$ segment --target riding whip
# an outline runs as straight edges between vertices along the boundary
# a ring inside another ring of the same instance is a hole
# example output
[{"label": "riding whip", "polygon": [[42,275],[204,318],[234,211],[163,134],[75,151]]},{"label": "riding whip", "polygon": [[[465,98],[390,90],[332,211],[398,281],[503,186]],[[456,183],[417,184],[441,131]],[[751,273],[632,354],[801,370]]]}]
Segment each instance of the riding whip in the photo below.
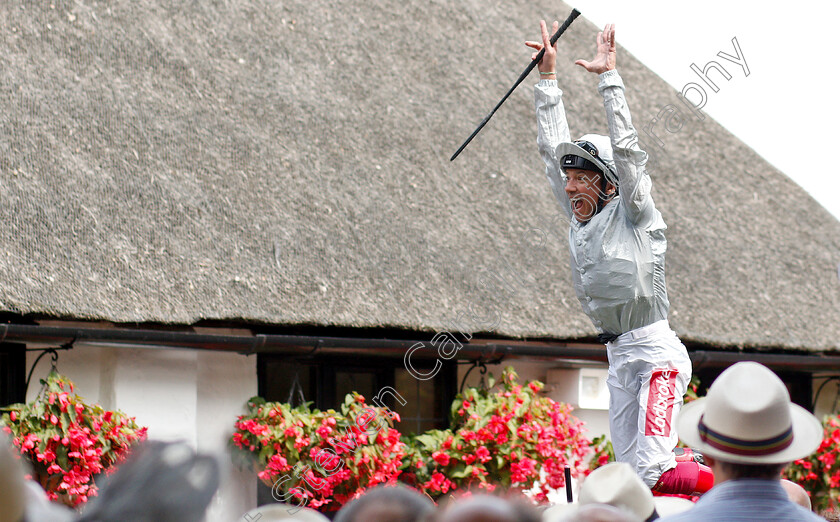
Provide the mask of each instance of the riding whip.
[{"label": "riding whip", "polygon": [[[522,73],[514,84],[493,109],[481,122],[473,132],[452,156],[449,161],[453,161],[487,123],[496,111],[506,100],[516,88],[527,76],[534,67],[540,62],[544,55],[546,49],[541,49],[537,55]],[[570,15],[552,36],[550,40],[552,47],[560,37],[571,24],[581,13],[576,9],[573,9]]]}]

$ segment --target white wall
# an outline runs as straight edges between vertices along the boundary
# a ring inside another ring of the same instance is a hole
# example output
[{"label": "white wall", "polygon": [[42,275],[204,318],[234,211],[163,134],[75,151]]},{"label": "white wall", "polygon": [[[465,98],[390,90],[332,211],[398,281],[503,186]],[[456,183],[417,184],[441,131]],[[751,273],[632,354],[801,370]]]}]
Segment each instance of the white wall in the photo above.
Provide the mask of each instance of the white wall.
[{"label": "white wall", "polygon": [[[133,348],[77,344],[72,350],[59,352],[58,371],[74,382],[77,393],[90,403],[98,403],[107,409],[117,409],[136,418],[137,423],[148,427],[148,438],[156,440],[184,440],[199,451],[219,455],[224,468],[221,486],[208,511],[207,522],[228,522],[239,519],[242,514],[256,506],[256,479],[253,472],[235,470],[226,451],[226,442],[232,432],[236,416],[244,412],[245,401],[257,393],[256,358],[237,354],[169,348]],[[50,368],[49,356],[44,356],[34,373],[26,399],[31,401],[41,388],[38,379],[46,376]],[[39,352],[27,352],[27,369],[31,366]]]},{"label": "white wall", "polygon": [[[236,416],[243,413],[246,401],[257,394],[256,356],[249,357],[228,353],[221,354],[199,351],[197,370],[197,397],[196,426],[201,428],[196,433],[197,450],[205,452],[227,454],[227,442],[231,435]],[[256,474],[249,470],[238,470],[227,457],[219,493],[212,501],[207,514],[207,522],[228,522],[242,519],[242,515],[256,506],[257,486]]]}]

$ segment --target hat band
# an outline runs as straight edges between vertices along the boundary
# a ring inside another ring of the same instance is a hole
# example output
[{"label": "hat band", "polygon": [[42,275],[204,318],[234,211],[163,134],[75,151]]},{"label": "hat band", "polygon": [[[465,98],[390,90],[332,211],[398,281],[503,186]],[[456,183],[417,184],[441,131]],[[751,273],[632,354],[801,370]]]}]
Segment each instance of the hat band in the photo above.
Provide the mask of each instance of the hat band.
[{"label": "hat band", "polygon": [[699,435],[702,440],[714,448],[733,454],[745,456],[761,456],[776,453],[786,448],[792,444],[793,440],[793,429],[792,425],[780,435],[765,439],[759,440],[749,440],[730,437],[716,432],[708,427],[703,421],[703,417],[701,416],[698,426]]}]

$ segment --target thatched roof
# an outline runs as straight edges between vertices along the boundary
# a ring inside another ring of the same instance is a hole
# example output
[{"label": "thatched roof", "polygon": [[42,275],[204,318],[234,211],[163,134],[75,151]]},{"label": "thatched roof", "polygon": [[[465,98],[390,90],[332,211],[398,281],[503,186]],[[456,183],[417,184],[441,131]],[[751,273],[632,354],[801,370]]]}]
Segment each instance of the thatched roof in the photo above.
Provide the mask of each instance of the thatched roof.
[{"label": "thatched roof", "polygon": [[[539,17],[565,18],[571,8],[552,2],[261,0],[200,1],[142,0],[32,2],[5,0],[0,11],[0,311],[73,319],[191,324],[199,320],[405,328],[432,332],[446,326],[468,307],[501,316],[493,335],[566,339],[593,335],[594,329],[582,313],[571,288],[563,223],[555,223],[544,250],[533,248],[539,233],[558,211],[536,152],[532,96],[533,74],[454,164],[448,158],[513,82],[531,55],[521,42],[536,37]],[[669,136],[654,174],[655,196],[669,226],[668,281],[674,328],[687,342],[816,350],[840,348],[840,224],[796,185],[708,117]],[[573,134],[606,130],[596,78],[571,63],[592,54],[595,27],[581,16],[560,42],[560,74]],[[621,49],[619,62],[637,127],[676,99],[674,89]],[[508,291],[488,283],[490,271],[516,273]]]}]

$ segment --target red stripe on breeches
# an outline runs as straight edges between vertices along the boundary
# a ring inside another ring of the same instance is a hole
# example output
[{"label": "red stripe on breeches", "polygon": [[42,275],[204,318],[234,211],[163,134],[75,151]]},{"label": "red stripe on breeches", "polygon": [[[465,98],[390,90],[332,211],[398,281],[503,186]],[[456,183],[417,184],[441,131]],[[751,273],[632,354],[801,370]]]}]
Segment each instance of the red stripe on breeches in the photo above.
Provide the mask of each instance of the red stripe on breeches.
[{"label": "red stripe on breeches", "polygon": [[679,370],[663,369],[655,369],[652,374],[649,382],[645,429],[645,436],[662,436],[669,437],[671,433],[672,414],[676,396],[676,380]]}]

